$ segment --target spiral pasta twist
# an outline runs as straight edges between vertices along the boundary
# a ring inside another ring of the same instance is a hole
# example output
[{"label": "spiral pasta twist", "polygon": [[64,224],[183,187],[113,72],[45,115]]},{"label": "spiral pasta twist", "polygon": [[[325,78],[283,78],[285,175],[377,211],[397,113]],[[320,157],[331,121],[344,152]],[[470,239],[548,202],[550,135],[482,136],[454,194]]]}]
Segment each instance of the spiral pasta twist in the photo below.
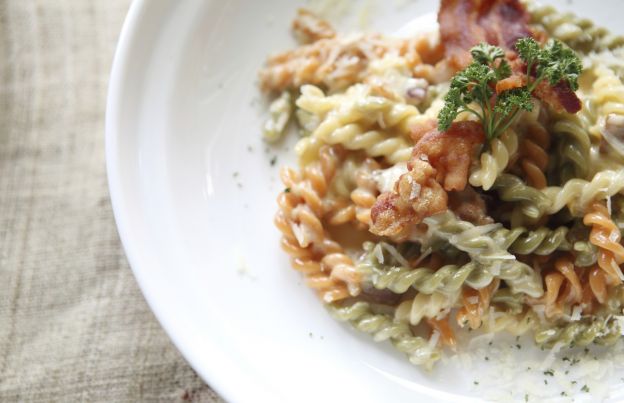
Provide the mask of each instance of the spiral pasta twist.
[{"label": "spiral pasta twist", "polygon": [[583,220],[584,224],[592,226],[590,237],[590,242],[599,248],[598,257],[598,265],[607,275],[611,283],[620,284],[624,278],[619,265],[624,262],[624,246],[620,243],[621,239],[621,231],[611,219],[607,207],[600,203],[596,202],[591,205]]},{"label": "spiral pasta twist", "polygon": [[601,304],[605,304],[608,299],[608,283],[606,275],[598,266],[595,266],[590,269],[585,280],[585,284],[583,288],[581,302],[586,307],[583,312],[594,312],[593,302],[595,301]]},{"label": "spiral pasta twist", "polygon": [[542,298],[531,303],[543,304],[545,309],[544,312],[547,318],[560,317],[563,313],[566,306],[573,303],[580,303],[583,298],[584,291],[572,260],[569,256],[562,256],[555,261],[554,266],[555,271],[549,273],[545,275],[544,280],[546,286],[546,290]]},{"label": "spiral pasta twist", "polygon": [[564,294],[560,297],[564,303],[578,303],[581,301],[583,292],[581,283],[572,258],[568,255],[564,255],[556,260],[554,265],[555,269],[563,275],[566,280],[566,288]]},{"label": "spiral pasta twist", "polygon": [[596,66],[593,71],[596,78],[592,85],[592,99],[597,110],[597,121],[599,122],[610,114],[624,115],[624,85],[618,76],[609,68],[605,66]]},{"label": "spiral pasta twist", "polygon": [[447,264],[436,270],[426,267],[413,268],[393,262],[380,262],[375,248],[382,247],[394,247],[383,242],[378,244],[368,242],[364,244],[364,249],[367,253],[364,258],[356,265],[362,276],[362,282],[370,281],[376,289],[388,289],[396,293],[404,293],[411,287],[424,294],[432,294],[436,292],[448,295],[455,295],[465,283],[475,289],[483,288],[492,282],[493,277],[488,269],[474,262],[470,262],[463,265]]},{"label": "spiral pasta twist", "polygon": [[338,198],[334,199],[327,200],[326,205],[326,211],[325,216],[328,223],[335,226],[344,224],[350,222],[354,220],[356,216],[356,206],[348,199]]},{"label": "spiral pasta twist", "polygon": [[489,269],[491,274],[505,281],[514,292],[521,292],[534,297],[540,297],[543,292],[539,275],[529,266],[519,261],[502,247],[502,241],[491,237],[491,232],[499,229],[498,225],[475,226],[471,223],[459,220],[453,213],[447,212],[426,218],[424,222],[429,226],[428,232],[431,239],[440,238],[459,249],[468,253],[473,260]]},{"label": "spiral pasta twist", "polygon": [[582,215],[586,207],[594,200],[604,199],[622,191],[624,188],[624,169],[617,170],[605,170],[598,173],[589,181],[581,179],[572,179],[565,183],[564,187],[549,187],[543,190],[543,194],[547,200],[547,204],[546,213],[553,214],[567,206],[574,215]]},{"label": "spiral pasta twist", "polygon": [[282,170],[282,180],[289,191],[281,193],[278,199],[279,209],[275,218],[275,224],[282,233],[282,248],[290,255],[293,268],[303,273],[309,286],[317,291],[324,301],[329,302],[359,294],[359,281],[357,273],[349,257],[345,255],[340,245],[330,239],[325,232],[321,220],[324,212],[323,197],[342,157],[338,149],[326,147],[321,150],[317,163],[307,166],[300,175],[290,168]]},{"label": "spiral pasta twist", "polygon": [[301,87],[301,95],[295,103],[302,109],[323,118],[321,133],[331,131],[344,124],[361,121],[370,124],[377,123],[381,129],[391,129],[397,133],[408,136],[413,126],[430,118],[422,116],[415,106],[398,102],[376,95],[371,95],[371,87],[365,84],[358,84],[351,87],[344,93],[326,96],[319,88],[310,85]]},{"label": "spiral pasta twist", "polygon": [[456,318],[459,325],[464,327],[467,323],[471,329],[478,329],[482,324],[483,318],[489,308],[492,296],[498,288],[500,284],[500,280],[496,279],[487,286],[476,290],[471,288],[465,287],[462,292],[461,301],[463,306],[457,311]]},{"label": "spiral pasta twist", "polygon": [[[450,48],[466,48],[450,39],[441,43],[424,36],[401,41],[373,34],[341,36],[325,22],[303,11],[294,26],[304,46],[271,58],[261,73],[260,89],[281,97],[270,106],[271,118],[264,128],[265,141],[279,140],[293,118],[302,132],[295,148],[301,170],[284,168],[280,175],[286,187],[279,197],[275,223],[282,235],[282,247],[290,256],[292,265],[321,297],[334,316],[379,341],[390,341],[414,363],[430,367],[444,347],[459,348],[450,319],[463,328],[520,335],[531,331],[537,343],[546,346],[610,344],[619,338],[624,302],[624,247],[620,241],[624,222],[624,62],[624,38],[617,38],[583,18],[531,4],[533,27],[529,27],[521,3],[490,7],[497,16],[479,15],[488,7],[465,11],[479,19],[473,33],[497,39],[513,73],[510,79],[492,89],[499,96],[503,90],[546,77],[531,95],[533,107],[507,121],[506,108],[483,101],[477,110],[458,114],[447,131],[438,130],[436,121],[444,122],[467,99],[461,91],[475,92],[471,74],[483,63],[498,77],[507,69],[495,63],[499,51],[482,48],[463,54],[472,55],[477,67],[449,80],[454,68]],[[513,57],[506,35],[507,19],[513,32],[532,33],[546,57],[524,64],[526,53],[534,53],[533,44],[519,44]],[[583,53],[584,73],[579,73],[569,48],[543,44],[552,35]],[[520,92],[507,99],[510,108],[526,108],[525,99]],[[448,19],[440,23],[440,38],[452,25]],[[577,109],[579,101],[584,105],[579,113],[569,115],[562,110]],[[445,8],[457,4],[443,1],[440,14],[444,20]],[[564,82],[549,84],[562,73]],[[499,136],[482,136],[502,128]]]},{"label": "spiral pasta twist", "polygon": [[594,245],[587,241],[579,241],[574,243],[573,248],[576,259],[575,261],[575,265],[581,267],[588,267],[593,265],[597,262],[598,252],[598,248]]},{"label": "spiral pasta twist", "polygon": [[303,161],[310,160],[309,155],[314,153],[319,144],[341,144],[349,150],[362,150],[372,157],[384,157],[392,164],[408,160],[411,154],[411,142],[408,141],[410,128],[424,119],[414,106],[391,101],[382,97],[370,95],[370,88],[362,83],[348,89],[346,93],[327,96],[318,88],[311,86],[302,86],[302,93],[296,104],[304,110],[318,115],[322,120],[318,127],[313,131],[311,135],[300,140],[295,148]]},{"label": "spiral pasta twist", "polygon": [[558,140],[557,149],[558,162],[557,168],[561,182],[566,182],[573,178],[586,178],[589,171],[588,165],[590,152],[591,142],[587,129],[582,125],[578,117],[574,116],[563,116],[553,124],[552,129]]},{"label": "spiral pasta twist", "polygon": [[542,227],[535,230],[529,230],[523,227],[519,227],[511,229],[502,228],[493,232],[492,238],[501,244],[503,248],[515,254],[524,255],[534,254],[543,256],[548,255],[557,250],[568,251],[572,246],[566,237],[569,231],[568,227],[562,226],[555,229],[551,229],[546,227]]},{"label": "spiral pasta twist", "polygon": [[417,325],[425,318],[442,318],[447,316],[451,308],[457,305],[459,297],[458,293],[451,295],[447,295],[435,292],[432,294],[427,294],[419,293],[412,299],[401,302],[397,308],[395,314],[395,319],[399,321],[403,321],[413,325]]},{"label": "spiral pasta twist", "polygon": [[[624,131],[624,85],[619,77],[615,74],[613,70],[603,65],[598,65],[592,70],[596,78],[592,86],[592,90],[591,103],[595,110],[595,124],[591,125],[590,129],[596,137],[601,138],[606,141],[601,144],[606,152],[600,153],[595,153],[594,161],[598,166],[612,164],[622,165],[623,161],[621,150],[616,148]],[[603,147],[608,144],[612,147]]]},{"label": "spiral pasta twist", "polygon": [[549,207],[549,201],[548,196],[541,191],[528,185],[518,177],[514,175],[505,173],[499,176],[495,182],[493,187],[497,192],[499,196],[503,201],[520,203],[521,210],[524,215],[533,219],[537,219],[543,215]]},{"label": "spiral pasta twist", "polygon": [[549,159],[547,151],[550,145],[550,135],[544,126],[536,120],[528,122],[525,134],[522,139],[520,146],[520,164],[528,185],[538,189],[546,188],[547,184],[547,180],[545,174]]},{"label": "spiral pasta twist", "polygon": [[440,358],[440,353],[435,345],[431,345],[428,341],[421,337],[414,336],[410,328],[408,323],[393,320],[389,315],[379,314],[375,314],[372,310],[370,304],[360,301],[347,306],[329,305],[329,310],[335,318],[341,321],[348,321],[358,330],[371,335],[376,342],[390,340],[396,349],[406,354],[412,364],[430,366]]},{"label": "spiral pasta twist", "polygon": [[560,40],[576,50],[587,54],[592,51],[598,51],[606,49],[614,49],[624,44],[624,38],[612,35],[604,28],[596,26],[590,20],[581,18],[571,13],[560,13],[554,7],[541,5],[531,2],[527,2],[528,7],[533,22],[541,25],[551,36]]},{"label": "spiral pasta twist", "polygon": [[481,153],[478,163],[473,169],[469,178],[469,182],[472,186],[481,187],[485,190],[489,190],[493,185],[498,176],[503,172],[512,161],[518,150],[518,136],[515,130],[508,128],[499,138],[493,139],[490,143],[490,150]]},{"label": "spiral pasta twist", "polygon": [[504,312],[515,315],[522,313],[524,306],[525,301],[526,297],[522,294],[518,294],[514,293],[508,288],[504,288],[496,291],[492,296],[491,300],[491,304],[504,309]]},{"label": "spiral pasta twist", "polygon": [[562,326],[542,329],[536,332],[534,338],[536,343],[550,349],[556,344],[564,346],[586,346],[594,342],[601,345],[610,345],[616,342],[621,336],[619,323],[615,319],[611,318],[607,319],[597,317],[591,319],[568,323]]},{"label": "spiral pasta twist", "polygon": [[373,171],[380,169],[380,165],[372,158],[367,158],[362,164],[355,174],[355,180],[357,187],[352,191],[350,196],[355,206],[355,216],[358,221],[366,226],[366,228],[369,228],[371,223],[371,217],[370,213],[379,193],[375,180],[373,176]]}]

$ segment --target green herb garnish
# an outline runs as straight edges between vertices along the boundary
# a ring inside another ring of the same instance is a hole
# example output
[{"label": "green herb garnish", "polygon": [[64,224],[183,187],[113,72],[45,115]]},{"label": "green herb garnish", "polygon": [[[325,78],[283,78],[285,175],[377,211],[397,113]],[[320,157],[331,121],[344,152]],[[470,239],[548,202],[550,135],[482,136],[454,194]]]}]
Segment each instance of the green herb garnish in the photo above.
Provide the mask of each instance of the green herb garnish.
[{"label": "green herb garnish", "polygon": [[532,100],[532,93],[540,82],[546,79],[552,85],[556,85],[563,81],[573,90],[578,89],[578,78],[582,69],[581,61],[575,53],[557,40],[551,40],[542,48],[533,38],[521,38],[516,43],[516,48],[520,57],[526,65],[526,73],[523,78],[525,85],[503,91],[497,94],[496,87],[497,83],[511,76],[512,72],[509,62],[505,59],[505,52],[499,47],[483,43],[471,48],[472,63],[453,77],[449,90],[444,99],[445,104],[438,117],[438,128],[443,131],[447,130],[460,113],[469,113],[478,117],[482,124],[487,139],[491,140],[497,137],[511,125],[520,111],[531,111],[533,107]]}]

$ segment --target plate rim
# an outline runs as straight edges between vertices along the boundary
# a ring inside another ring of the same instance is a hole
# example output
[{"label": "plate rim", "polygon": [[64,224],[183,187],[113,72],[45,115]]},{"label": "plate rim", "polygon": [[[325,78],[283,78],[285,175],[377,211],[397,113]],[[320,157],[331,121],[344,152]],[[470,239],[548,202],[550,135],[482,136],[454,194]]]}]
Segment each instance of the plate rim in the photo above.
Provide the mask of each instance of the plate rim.
[{"label": "plate rim", "polygon": [[107,182],[114,220],[124,253],[134,277],[145,300],[160,326],[174,346],[201,379],[225,401],[248,401],[252,396],[245,392],[245,388],[240,388],[240,382],[236,382],[232,373],[220,364],[231,359],[225,355],[208,339],[204,340],[205,345],[210,351],[212,365],[206,365],[193,353],[191,343],[186,343],[180,327],[175,325],[176,320],[175,315],[169,315],[160,307],[164,302],[151,293],[146,274],[149,271],[140,269],[143,267],[136,251],[138,241],[134,236],[127,223],[128,210],[126,196],[123,191],[120,166],[121,162],[118,146],[121,132],[118,128],[121,117],[119,106],[125,90],[130,57],[141,26],[145,21],[145,15],[149,6],[154,6],[155,0],[132,0],[122,26],[114,53],[108,84],[105,113],[105,158]]}]

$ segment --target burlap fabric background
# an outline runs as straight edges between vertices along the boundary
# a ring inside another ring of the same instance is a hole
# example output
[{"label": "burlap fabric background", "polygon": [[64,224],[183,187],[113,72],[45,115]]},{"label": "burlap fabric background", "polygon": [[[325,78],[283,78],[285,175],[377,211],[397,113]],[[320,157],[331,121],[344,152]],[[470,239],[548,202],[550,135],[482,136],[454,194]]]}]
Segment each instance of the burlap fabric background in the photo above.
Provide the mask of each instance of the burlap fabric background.
[{"label": "burlap fabric background", "polygon": [[0,401],[217,401],[217,397],[197,376],[174,348],[145,303],[125,259],[114,224],[106,183],[104,149],[104,117],[107,82],[117,38],[130,0],[0,0]]}]

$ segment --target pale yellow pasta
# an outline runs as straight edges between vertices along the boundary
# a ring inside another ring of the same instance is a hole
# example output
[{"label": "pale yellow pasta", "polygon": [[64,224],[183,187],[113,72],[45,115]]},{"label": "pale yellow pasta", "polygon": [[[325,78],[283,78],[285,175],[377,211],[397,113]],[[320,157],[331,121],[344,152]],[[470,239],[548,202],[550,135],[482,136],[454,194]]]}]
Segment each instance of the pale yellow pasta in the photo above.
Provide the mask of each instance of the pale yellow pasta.
[{"label": "pale yellow pasta", "polygon": [[[275,224],[282,234],[282,248],[291,256],[291,263],[337,318],[380,341],[390,342],[413,363],[430,367],[444,349],[462,349],[458,332],[531,334],[539,346],[597,343],[609,344],[620,336],[619,322],[612,315],[621,313],[624,252],[621,236],[624,195],[624,63],[621,59],[624,43],[590,21],[533,4],[530,16],[506,16],[536,36],[513,47],[477,47],[466,53],[473,61],[463,73],[452,50],[469,51],[451,40],[420,36],[397,41],[375,34],[342,35],[309,12],[301,11],[294,30],[306,45],[270,59],[260,77],[264,90],[284,91],[269,111],[272,118],[264,129],[265,141],[277,141],[289,126],[298,125],[300,137],[295,147],[300,169],[284,168]],[[488,15],[475,32],[487,31],[488,18],[501,17]],[[442,8],[461,6],[461,2],[442,2]],[[460,25],[462,34],[472,35],[468,26]],[[565,43],[581,54],[577,59]],[[526,87],[548,77],[529,91]],[[511,0],[506,5],[524,7]],[[548,41],[551,36],[566,42]]]},{"label": "pale yellow pasta", "polygon": [[319,117],[320,123],[310,135],[300,140],[296,146],[296,150],[303,164],[309,163],[322,144],[341,145],[350,150],[362,150],[371,157],[383,157],[391,164],[408,160],[411,154],[412,142],[409,136],[411,127],[424,119],[415,106],[393,101],[383,97],[371,95],[371,88],[364,84],[358,84],[351,87],[344,93],[326,96],[320,89],[310,86],[302,86],[302,93],[297,102],[298,107]]},{"label": "pale yellow pasta", "polygon": [[400,321],[408,322],[412,325],[417,325],[425,318],[442,318],[447,315],[451,308],[456,305],[459,297],[458,293],[449,295],[438,292],[431,294],[418,293],[413,299],[402,302],[397,308],[395,314],[395,318]]},{"label": "pale yellow pasta", "polygon": [[518,136],[515,130],[510,128],[498,138],[490,142],[490,149],[482,153],[478,162],[471,171],[469,180],[471,185],[477,187],[481,187],[485,190],[489,190],[493,185],[496,179],[507,167],[511,159],[518,152]]},{"label": "pale yellow pasta", "polygon": [[556,213],[566,206],[576,215],[582,215],[590,203],[595,200],[602,200],[614,195],[624,190],[624,167],[617,170],[607,170],[597,173],[590,182],[582,179],[572,179],[566,183],[563,187],[549,187],[543,190],[544,195],[549,199],[549,205],[546,211],[549,215]]}]

